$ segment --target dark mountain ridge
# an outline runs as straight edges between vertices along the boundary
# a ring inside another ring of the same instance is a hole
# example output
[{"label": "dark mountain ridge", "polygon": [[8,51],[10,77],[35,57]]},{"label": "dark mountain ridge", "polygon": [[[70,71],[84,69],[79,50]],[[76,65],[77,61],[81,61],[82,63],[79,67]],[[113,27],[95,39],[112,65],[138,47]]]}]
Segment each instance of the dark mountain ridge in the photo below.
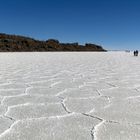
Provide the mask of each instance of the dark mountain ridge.
[{"label": "dark mountain ridge", "polygon": [[88,43],[87,43],[84,45],[80,45],[77,43],[61,43],[57,40],[53,39],[49,39],[45,41],[42,41],[38,40],[28,37],[21,36],[17,35],[10,35],[2,33],[0,33],[0,52],[24,52],[41,51],[74,51],[106,51],[106,50],[102,48],[102,46],[94,44]]}]

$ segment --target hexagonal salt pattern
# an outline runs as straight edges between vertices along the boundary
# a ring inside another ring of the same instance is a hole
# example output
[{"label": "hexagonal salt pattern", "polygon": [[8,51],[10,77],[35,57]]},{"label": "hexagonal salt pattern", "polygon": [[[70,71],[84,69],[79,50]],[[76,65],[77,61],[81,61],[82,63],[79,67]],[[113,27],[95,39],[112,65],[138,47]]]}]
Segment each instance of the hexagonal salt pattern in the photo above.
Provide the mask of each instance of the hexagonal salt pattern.
[{"label": "hexagonal salt pattern", "polygon": [[132,53],[118,52],[99,52],[101,53],[93,52],[55,52],[51,53],[49,52],[32,52],[30,53],[1,53],[0,56],[0,140],[139,140],[140,138],[140,90],[140,57],[133,57]]}]

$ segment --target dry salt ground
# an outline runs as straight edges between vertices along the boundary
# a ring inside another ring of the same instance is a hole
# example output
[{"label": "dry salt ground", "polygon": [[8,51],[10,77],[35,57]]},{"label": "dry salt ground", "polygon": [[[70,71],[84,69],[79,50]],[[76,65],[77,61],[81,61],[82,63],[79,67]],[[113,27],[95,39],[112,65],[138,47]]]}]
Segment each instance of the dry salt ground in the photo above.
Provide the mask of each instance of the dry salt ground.
[{"label": "dry salt ground", "polygon": [[91,52],[73,52],[66,53],[58,52],[48,53],[41,52],[43,53],[0,53],[0,140],[140,140],[140,57],[134,57],[132,53],[120,52],[105,52],[101,53]]}]

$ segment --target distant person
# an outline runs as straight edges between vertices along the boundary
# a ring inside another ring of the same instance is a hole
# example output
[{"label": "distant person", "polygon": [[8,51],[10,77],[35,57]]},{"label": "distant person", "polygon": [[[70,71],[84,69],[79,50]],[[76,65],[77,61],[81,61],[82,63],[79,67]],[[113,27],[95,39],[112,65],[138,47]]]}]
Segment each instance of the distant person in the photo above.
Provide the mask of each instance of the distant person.
[{"label": "distant person", "polygon": [[134,56],[138,56],[138,52],[139,53],[137,49],[135,52],[136,55]]},{"label": "distant person", "polygon": [[134,56],[136,56],[136,51],[133,52]]},{"label": "distant person", "polygon": [[135,52],[134,50],[134,56],[138,56],[138,52],[139,53],[137,49]]}]

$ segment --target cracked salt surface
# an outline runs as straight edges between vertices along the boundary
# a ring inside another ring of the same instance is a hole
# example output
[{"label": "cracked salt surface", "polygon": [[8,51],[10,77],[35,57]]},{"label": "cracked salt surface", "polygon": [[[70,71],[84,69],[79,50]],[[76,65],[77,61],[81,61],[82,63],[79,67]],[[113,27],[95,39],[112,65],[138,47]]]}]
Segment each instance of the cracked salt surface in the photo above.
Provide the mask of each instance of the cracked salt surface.
[{"label": "cracked salt surface", "polygon": [[12,125],[13,121],[8,119],[9,118],[5,118],[1,116],[0,119],[0,134],[7,130],[11,125]]},{"label": "cracked salt surface", "polygon": [[0,56],[0,140],[77,140],[140,140],[139,130],[140,132],[140,83],[140,64],[139,66],[140,57],[133,57],[132,53],[118,52],[105,52],[101,53],[91,52],[81,52],[75,53],[76,52],[62,53],[64,52],[55,53],[43,52],[41,53],[1,53]]},{"label": "cracked salt surface", "polygon": [[51,103],[59,103],[60,101],[61,100],[57,97],[51,96],[40,96],[42,95],[37,96],[31,95],[33,96],[29,95],[23,95],[19,96],[15,96],[9,97],[10,96],[4,98],[3,103],[4,105],[9,106],[20,105],[29,103],[34,104],[38,104],[42,103],[46,104]]},{"label": "cracked salt surface", "polygon": [[110,103],[108,101],[106,98],[98,97],[100,98],[95,98],[91,99],[93,98],[81,99],[79,99],[75,98],[77,99],[68,98],[65,102],[66,105],[68,109],[72,112],[84,113],[93,112],[96,110],[100,110],[100,108],[102,108]]},{"label": "cracked salt surface", "polygon": [[62,115],[66,114],[66,113],[63,108],[61,104],[60,103],[52,104],[45,105],[43,104],[27,104],[29,103],[25,104],[17,105],[9,107],[8,111],[7,111],[6,115],[10,116],[10,117],[15,119],[17,120],[21,120],[30,118],[34,118],[47,117],[58,115]]},{"label": "cracked salt surface", "polygon": [[91,135],[90,132],[91,128],[99,123],[99,121],[95,119],[91,118],[78,114],[73,114],[65,116],[61,117],[47,118],[41,118],[29,120],[21,121],[17,122],[16,124],[12,126],[11,130],[8,131],[4,134],[0,136],[0,139],[3,140],[9,140],[7,139],[14,140],[18,139],[23,140],[27,139],[30,140],[52,140],[50,139],[56,140],[69,139],[73,140],[82,139],[91,139]]},{"label": "cracked salt surface", "polygon": [[12,96],[24,94],[24,90],[26,89],[1,89],[0,92],[0,96],[5,96],[3,97]]}]

